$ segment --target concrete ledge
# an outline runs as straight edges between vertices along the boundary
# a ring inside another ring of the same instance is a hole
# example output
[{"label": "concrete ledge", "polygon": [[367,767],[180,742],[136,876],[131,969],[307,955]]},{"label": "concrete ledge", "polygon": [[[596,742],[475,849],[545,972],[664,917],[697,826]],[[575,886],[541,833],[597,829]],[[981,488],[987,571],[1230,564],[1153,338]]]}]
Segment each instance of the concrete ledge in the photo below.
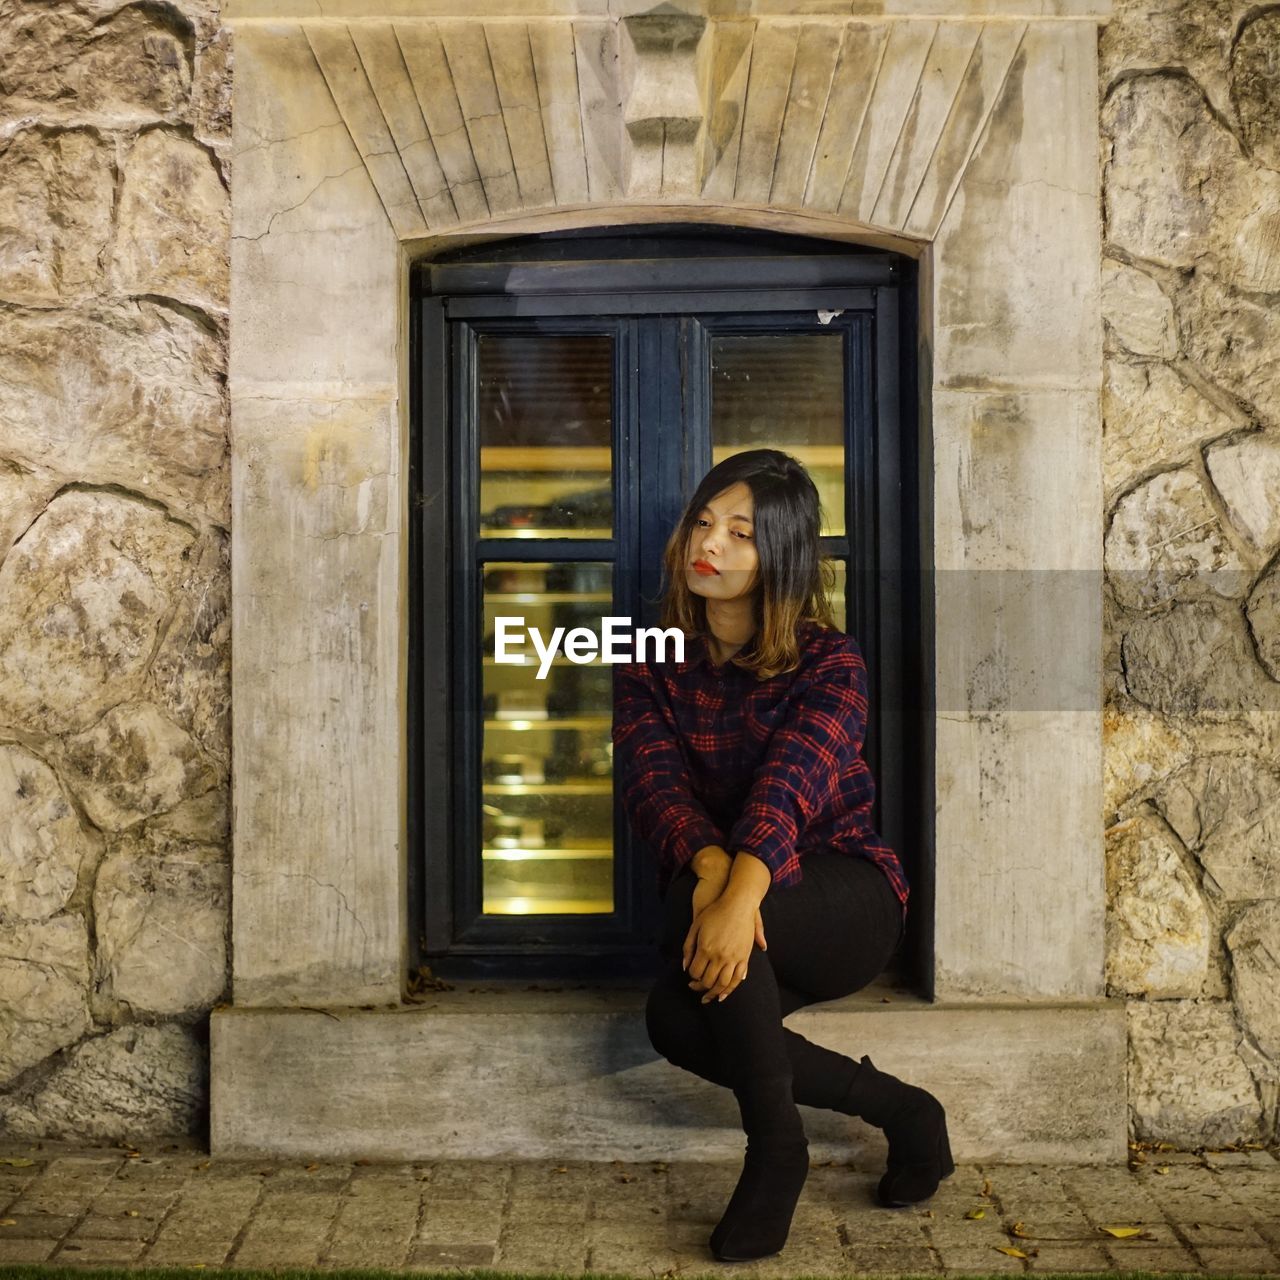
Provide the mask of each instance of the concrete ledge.
[{"label": "concrete ledge", "polygon": [[[741,1158],[742,1138],[731,1094],[659,1059],[648,1042],[643,1019],[643,990],[554,991],[463,991],[443,993],[426,1004],[382,1009],[218,1009],[211,1014],[211,1152],[218,1156],[279,1156],[387,1160],[473,1157],[726,1160]],[[953,1150],[958,1159],[1048,1163],[1121,1162],[1126,1156],[1125,1023],[1123,1003],[949,1005],[896,997],[888,1004],[855,997],[795,1012],[786,1025],[818,1042],[854,1056],[869,1054],[877,1066],[928,1088],[947,1105]],[[814,1159],[882,1158],[880,1132],[844,1116],[804,1109]]]}]

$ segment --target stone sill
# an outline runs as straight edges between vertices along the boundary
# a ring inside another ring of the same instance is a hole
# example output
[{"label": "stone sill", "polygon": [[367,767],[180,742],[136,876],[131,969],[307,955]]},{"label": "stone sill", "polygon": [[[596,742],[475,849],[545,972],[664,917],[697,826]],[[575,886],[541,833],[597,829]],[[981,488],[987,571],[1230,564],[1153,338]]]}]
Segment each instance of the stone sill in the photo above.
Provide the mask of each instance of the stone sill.
[{"label": "stone sill", "polygon": [[[643,990],[440,991],[428,1003],[380,1008],[221,1008],[211,1015],[211,1148],[218,1156],[263,1155],[350,1159],[506,1158],[731,1160],[742,1155],[732,1095],[662,1061],[649,1044],[643,1017]],[[950,1006],[913,997],[887,1003],[863,994],[798,1010],[786,1020],[790,1028],[853,1058],[868,1054],[877,1066],[928,1088],[945,1101],[956,1159],[1079,1163],[1124,1161],[1127,1135],[1125,1009],[1122,1001]],[[857,1120],[805,1108],[814,1158],[849,1159],[849,1148],[877,1149],[883,1138]]]},{"label": "stone sill", "polygon": [[[394,1005],[220,1005],[218,1013],[251,1014],[323,1013],[334,1017],[370,1014],[394,1015],[425,1011],[435,1014],[473,1015],[513,1013],[532,1016],[591,1013],[625,1013],[643,1010],[649,986],[624,980],[567,986],[515,980],[458,981],[453,990],[429,992]],[[906,988],[876,983],[846,997],[807,1006],[787,1016],[853,1013],[941,1013],[984,1009],[1011,1012],[1021,1010],[1124,1010],[1125,1000],[1099,997],[1056,997],[980,996],[931,1000]]]}]

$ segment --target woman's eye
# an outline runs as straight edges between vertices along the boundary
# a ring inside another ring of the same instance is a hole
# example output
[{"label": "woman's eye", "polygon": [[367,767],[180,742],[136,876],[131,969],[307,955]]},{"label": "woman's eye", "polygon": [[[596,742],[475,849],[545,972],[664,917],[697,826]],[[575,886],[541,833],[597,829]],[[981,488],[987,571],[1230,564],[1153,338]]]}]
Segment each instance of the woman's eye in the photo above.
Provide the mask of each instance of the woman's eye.
[{"label": "woman's eye", "polygon": [[751,540],[751,535],[743,531],[736,531],[737,536],[741,537],[744,540]]}]

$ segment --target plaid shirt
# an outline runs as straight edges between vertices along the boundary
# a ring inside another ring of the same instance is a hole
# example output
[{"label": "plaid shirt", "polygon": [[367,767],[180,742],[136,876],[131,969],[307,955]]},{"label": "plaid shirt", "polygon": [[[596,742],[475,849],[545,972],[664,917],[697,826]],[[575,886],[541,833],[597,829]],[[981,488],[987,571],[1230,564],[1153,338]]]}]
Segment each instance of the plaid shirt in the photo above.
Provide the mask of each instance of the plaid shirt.
[{"label": "plaid shirt", "polygon": [[905,911],[909,888],[899,860],[869,824],[875,784],[861,753],[868,713],[867,674],[859,647],[853,636],[802,621],[800,667],[764,682],[730,662],[716,668],[702,638],[686,639],[686,661],[614,665],[614,774],[635,834],[657,851],[659,893],[664,896],[671,879],[703,846],[712,845],[753,854],[770,868],[773,886],[798,883],[806,851],[831,850],[869,858],[886,874]]}]

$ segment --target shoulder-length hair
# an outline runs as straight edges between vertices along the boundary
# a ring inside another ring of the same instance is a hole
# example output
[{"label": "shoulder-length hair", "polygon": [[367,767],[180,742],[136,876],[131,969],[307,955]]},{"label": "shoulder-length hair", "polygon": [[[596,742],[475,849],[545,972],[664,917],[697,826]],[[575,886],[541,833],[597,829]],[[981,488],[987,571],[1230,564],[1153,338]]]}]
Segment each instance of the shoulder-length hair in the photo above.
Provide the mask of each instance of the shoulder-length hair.
[{"label": "shoulder-length hair", "polygon": [[750,489],[753,499],[753,534],[758,558],[755,637],[731,661],[765,679],[796,669],[800,657],[799,626],[804,620],[835,630],[829,597],[835,578],[834,569],[818,554],[822,512],[817,488],[803,465],[789,454],[773,449],[754,449],[731,455],[712,468],[702,479],[666,545],[663,562],[667,584],[662,603],[662,626],[679,628],[690,636],[707,637],[706,600],[689,590],[685,572],[691,535],[700,512],[714,497],[740,481]]}]

